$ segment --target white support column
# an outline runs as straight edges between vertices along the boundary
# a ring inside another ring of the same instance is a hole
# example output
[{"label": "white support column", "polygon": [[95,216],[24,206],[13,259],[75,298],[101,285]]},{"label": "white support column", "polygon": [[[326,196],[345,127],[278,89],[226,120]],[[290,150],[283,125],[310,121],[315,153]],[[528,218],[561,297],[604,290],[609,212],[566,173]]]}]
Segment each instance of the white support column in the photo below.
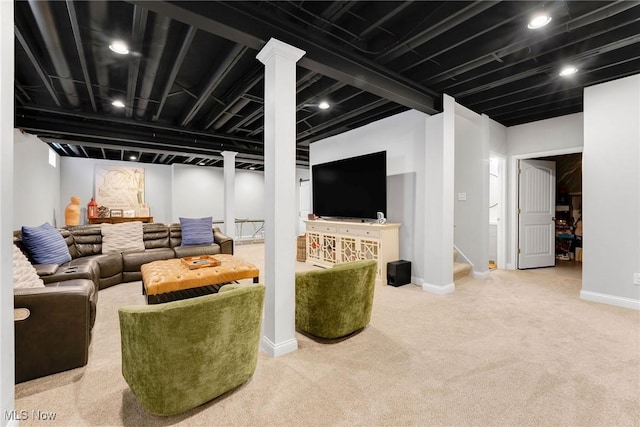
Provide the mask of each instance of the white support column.
[{"label": "white support column", "polygon": [[243,236],[236,236],[235,215],[235,158],[238,153],[230,151],[223,151],[222,154],[224,158],[224,221],[225,229],[224,233],[229,237],[235,239]]},{"label": "white support column", "polygon": [[455,102],[452,97],[444,95],[443,102],[444,110],[442,114],[431,118],[427,124],[434,120],[433,129],[428,129],[427,135],[432,134],[426,141],[425,180],[425,280],[422,286],[423,290],[439,294],[447,294],[455,291],[455,286],[453,281],[454,217],[455,119]]},{"label": "white support column", "polygon": [[13,91],[14,73],[14,42],[15,38],[13,28],[14,7],[13,2],[0,0],[0,54],[4,60],[0,64],[0,247],[0,284],[5,285],[0,287],[0,341],[2,345],[0,349],[0,413],[3,418],[1,424],[9,426],[17,426],[19,421],[10,418],[14,407],[14,363],[15,359],[14,348],[14,333],[13,286],[6,286],[12,282],[12,255],[13,247],[11,241],[13,226],[13,207],[14,199],[13,195],[14,121],[14,95]]},{"label": "white support column", "polygon": [[306,52],[275,39],[271,39],[258,54],[257,58],[265,65],[264,129],[265,179],[265,262],[264,280],[266,289],[264,321],[261,349],[274,358],[296,350],[298,345],[295,333],[295,273],[297,216],[295,171],[296,165],[296,63]]}]

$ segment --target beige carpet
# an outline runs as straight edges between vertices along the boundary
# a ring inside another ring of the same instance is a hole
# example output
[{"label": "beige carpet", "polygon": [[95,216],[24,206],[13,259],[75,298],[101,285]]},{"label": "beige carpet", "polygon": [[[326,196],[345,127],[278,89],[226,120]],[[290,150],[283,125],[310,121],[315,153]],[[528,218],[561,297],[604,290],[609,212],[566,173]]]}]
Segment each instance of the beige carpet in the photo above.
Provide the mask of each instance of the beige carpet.
[{"label": "beige carpet", "polygon": [[[457,282],[456,293],[440,297],[409,284],[398,288],[377,284],[372,323],[359,334],[335,344],[320,344],[298,333],[299,350],[275,359],[261,353],[255,375],[249,382],[232,392],[180,416],[165,418],[148,415],[138,404],[121,375],[117,307],[128,303],[143,304],[139,282],[118,285],[100,292],[98,316],[93,333],[89,364],[85,367],[16,385],[16,410],[27,410],[30,417],[20,426],[146,425],[297,426],[365,425],[370,426],[434,425],[441,426],[640,426],[640,312],[579,300],[579,269],[546,269],[533,271],[492,271],[490,280],[480,281],[470,277]],[[262,245],[237,246],[237,254],[263,266]],[[55,421],[35,421],[31,415],[33,410],[56,413]],[[310,268],[299,262],[298,268]]]}]

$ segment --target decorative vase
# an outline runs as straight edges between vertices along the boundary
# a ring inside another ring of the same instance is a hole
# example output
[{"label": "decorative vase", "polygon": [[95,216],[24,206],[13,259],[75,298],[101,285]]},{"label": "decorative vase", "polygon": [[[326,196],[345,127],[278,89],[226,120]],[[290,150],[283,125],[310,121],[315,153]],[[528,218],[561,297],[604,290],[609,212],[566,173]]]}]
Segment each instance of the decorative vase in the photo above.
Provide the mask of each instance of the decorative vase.
[{"label": "decorative vase", "polygon": [[80,198],[76,196],[72,196],[70,199],[71,201],[66,207],[64,212],[65,216],[65,224],[68,226],[80,225]]},{"label": "decorative vase", "polygon": [[97,218],[97,211],[98,205],[94,198],[93,196],[87,206],[87,216],[89,219],[93,218]]}]

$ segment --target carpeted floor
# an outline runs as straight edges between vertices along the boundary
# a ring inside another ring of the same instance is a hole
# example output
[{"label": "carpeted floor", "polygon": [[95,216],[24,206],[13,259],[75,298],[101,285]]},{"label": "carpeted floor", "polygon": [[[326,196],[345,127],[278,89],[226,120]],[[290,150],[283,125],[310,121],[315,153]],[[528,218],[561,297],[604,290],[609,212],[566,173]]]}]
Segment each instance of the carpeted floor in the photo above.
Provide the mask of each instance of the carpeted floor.
[{"label": "carpeted floor", "polygon": [[[490,279],[482,281],[468,277],[456,283],[456,293],[438,297],[410,284],[397,288],[378,283],[371,325],[347,340],[329,344],[319,343],[298,333],[299,350],[275,359],[260,353],[257,371],[248,383],[215,400],[179,416],[165,418],[149,415],[139,406],[120,373],[120,348],[117,310],[120,305],[144,303],[139,282],[118,285],[101,291],[88,366],[16,385],[16,410],[26,410],[30,417],[19,425],[77,426],[88,425],[160,426],[169,425],[273,426],[344,425],[388,426],[417,425],[458,426],[640,426],[640,312],[579,300],[579,269],[553,269],[521,271],[492,270]],[[263,267],[263,245],[238,245],[236,254]],[[54,421],[35,421],[33,411],[56,413]],[[298,268],[310,268],[300,262]]]}]

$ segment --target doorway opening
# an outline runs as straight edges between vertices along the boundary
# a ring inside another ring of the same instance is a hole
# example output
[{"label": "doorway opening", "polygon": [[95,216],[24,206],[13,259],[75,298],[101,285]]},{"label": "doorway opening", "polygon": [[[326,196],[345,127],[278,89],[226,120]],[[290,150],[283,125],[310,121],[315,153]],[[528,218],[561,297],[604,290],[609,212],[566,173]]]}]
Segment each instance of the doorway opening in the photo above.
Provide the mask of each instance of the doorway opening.
[{"label": "doorway opening", "polygon": [[[531,200],[539,189],[529,187],[521,185],[522,175],[518,172],[518,195],[517,218],[518,222],[517,231],[517,245],[518,251],[516,255],[517,269],[553,266],[581,270],[582,263],[582,152],[572,153],[547,155],[534,158],[536,162],[552,162],[555,166],[554,186],[552,190],[554,195],[550,205],[551,219],[551,237],[549,249],[553,254],[552,265],[537,265],[529,263],[523,255],[523,246],[528,245],[527,238],[531,237],[524,233],[522,224],[525,220],[523,213],[523,200]],[[519,158],[518,163],[518,170],[521,170],[520,164],[527,161]],[[536,244],[540,243],[536,240]]]}]

